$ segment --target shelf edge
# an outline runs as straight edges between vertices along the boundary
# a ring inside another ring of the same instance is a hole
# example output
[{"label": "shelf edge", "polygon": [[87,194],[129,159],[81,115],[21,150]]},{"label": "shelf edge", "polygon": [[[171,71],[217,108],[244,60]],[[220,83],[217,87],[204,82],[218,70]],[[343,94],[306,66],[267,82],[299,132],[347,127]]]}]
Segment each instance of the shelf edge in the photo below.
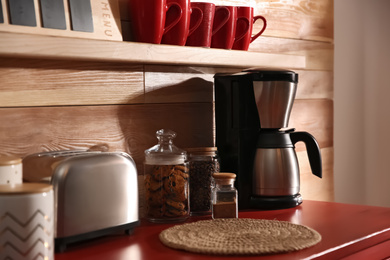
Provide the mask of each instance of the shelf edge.
[{"label": "shelf edge", "polygon": [[306,65],[306,61],[305,56],[283,54],[263,53],[244,51],[229,50],[169,45],[149,44],[132,42],[121,42],[98,40],[27,34],[0,32],[0,56],[10,57],[25,58],[57,59],[74,60],[83,60],[107,62],[120,62],[146,64],[179,65],[211,66],[224,67],[274,67],[297,69],[304,69]]}]

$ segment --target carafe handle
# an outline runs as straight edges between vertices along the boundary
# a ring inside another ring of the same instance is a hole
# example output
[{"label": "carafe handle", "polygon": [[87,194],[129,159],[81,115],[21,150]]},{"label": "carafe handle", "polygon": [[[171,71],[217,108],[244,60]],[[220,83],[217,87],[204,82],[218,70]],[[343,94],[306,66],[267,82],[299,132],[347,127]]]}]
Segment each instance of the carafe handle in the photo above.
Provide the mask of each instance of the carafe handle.
[{"label": "carafe handle", "polygon": [[305,143],[312,173],[320,178],[322,178],[322,162],[320,150],[319,146],[315,138],[310,134],[306,132],[291,132],[290,135],[292,143],[294,144],[300,141],[302,141]]}]

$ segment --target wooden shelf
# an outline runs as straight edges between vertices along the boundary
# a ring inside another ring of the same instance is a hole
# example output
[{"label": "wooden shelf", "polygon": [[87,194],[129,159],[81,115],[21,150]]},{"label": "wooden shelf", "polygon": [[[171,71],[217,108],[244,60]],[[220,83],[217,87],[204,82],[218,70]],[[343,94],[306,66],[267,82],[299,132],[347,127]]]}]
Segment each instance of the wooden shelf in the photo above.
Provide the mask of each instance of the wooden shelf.
[{"label": "wooden shelf", "polygon": [[261,67],[280,68],[301,69],[305,68],[305,56],[239,51],[216,49],[167,45],[151,44],[128,42],[121,42],[87,39],[62,37],[27,34],[0,32],[0,56],[11,57],[68,60],[83,60],[107,62],[121,62],[143,64],[153,64],[176,65],[229,67]]}]

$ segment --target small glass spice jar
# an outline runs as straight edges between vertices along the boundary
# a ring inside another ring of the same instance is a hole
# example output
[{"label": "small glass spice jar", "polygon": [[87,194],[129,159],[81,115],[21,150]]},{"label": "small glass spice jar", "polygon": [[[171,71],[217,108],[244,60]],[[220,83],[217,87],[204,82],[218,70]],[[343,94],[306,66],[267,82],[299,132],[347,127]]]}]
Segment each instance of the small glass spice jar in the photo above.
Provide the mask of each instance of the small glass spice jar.
[{"label": "small glass spice jar", "polygon": [[234,187],[234,183],[236,176],[234,173],[214,173],[213,176],[215,184],[212,190],[212,219],[221,218],[238,218],[238,194],[237,189]]},{"label": "small glass spice jar", "polygon": [[159,223],[185,221],[189,216],[189,175],[187,157],[187,152],[173,145],[173,140],[176,136],[176,132],[169,130],[162,129],[156,132],[156,136],[158,140],[158,144],[145,151],[144,174],[145,193],[146,205],[146,217],[149,221]]},{"label": "small glass spice jar", "polygon": [[212,176],[214,173],[219,172],[220,165],[216,147],[199,147],[197,148],[190,148],[186,149],[188,153],[189,168],[190,182],[190,207],[191,215],[204,215],[211,214],[211,207],[210,203],[211,197],[212,180]]}]

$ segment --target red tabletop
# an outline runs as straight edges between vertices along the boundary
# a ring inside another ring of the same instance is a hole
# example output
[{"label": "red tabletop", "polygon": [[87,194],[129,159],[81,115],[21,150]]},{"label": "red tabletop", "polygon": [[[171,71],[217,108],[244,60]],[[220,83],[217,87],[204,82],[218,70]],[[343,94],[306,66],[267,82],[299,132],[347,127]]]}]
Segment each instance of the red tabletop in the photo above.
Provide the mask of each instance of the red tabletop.
[{"label": "red tabletop", "polygon": [[[336,259],[346,258],[351,260],[362,259],[384,259],[390,257],[390,208],[314,201],[304,201],[302,205],[289,209],[266,211],[239,211],[239,218],[271,219],[291,222],[307,226],[319,232],[322,237],[322,241],[313,247],[290,253],[261,256],[221,256],[198,254],[172,249],[165,246],[160,242],[158,236],[161,231],[175,224],[154,224],[143,220],[140,227],[135,228],[133,235],[118,234],[70,245],[66,251],[55,255],[56,260],[74,259],[113,260],[140,260],[159,259],[180,260],[227,259],[231,260],[246,259]],[[208,217],[192,217],[187,222],[212,218]]]}]

